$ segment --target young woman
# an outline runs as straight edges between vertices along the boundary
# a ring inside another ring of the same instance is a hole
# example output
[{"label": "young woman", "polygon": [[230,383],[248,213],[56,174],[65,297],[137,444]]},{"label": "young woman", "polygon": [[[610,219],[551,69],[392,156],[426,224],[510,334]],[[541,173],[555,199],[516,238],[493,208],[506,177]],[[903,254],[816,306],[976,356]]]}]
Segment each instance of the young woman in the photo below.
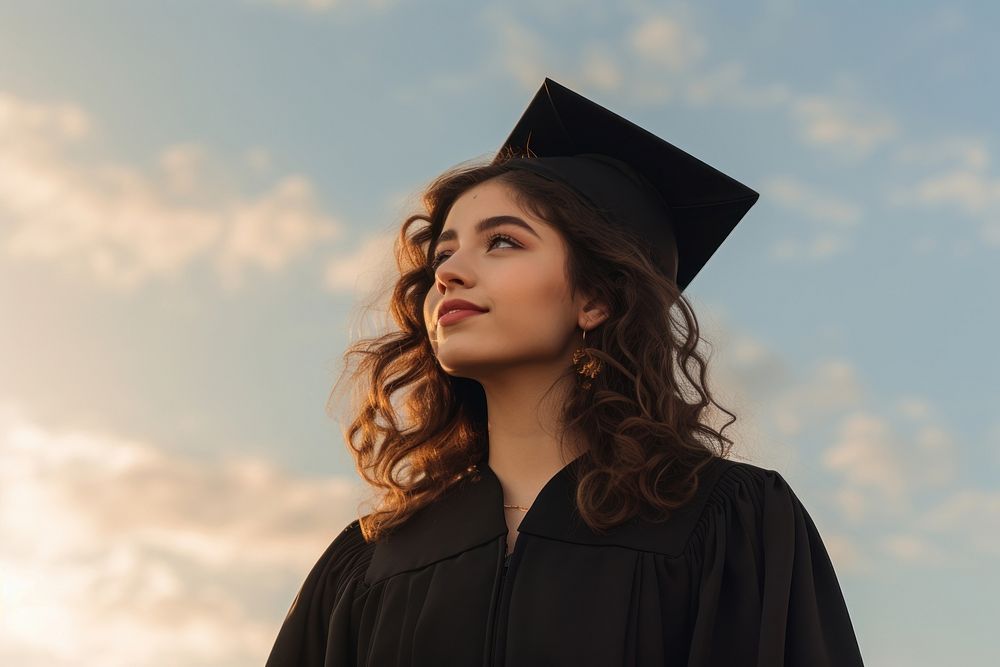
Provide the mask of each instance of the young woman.
[{"label": "young woman", "polygon": [[362,402],[347,434],[360,473],[378,492],[378,509],[348,524],[319,558],[289,609],[267,662],[268,666],[687,665],[698,667],[861,666],[859,647],[831,561],[810,515],[780,473],[728,458],[732,440],[710,425],[709,408],[719,407],[708,390],[696,319],[681,292],[756,200],[755,191],[548,78],[492,163],[458,166],[435,179],[425,194],[426,211],[404,222],[396,254],[400,272],[390,302],[399,330],[351,348],[363,361],[351,379],[360,385]]}]

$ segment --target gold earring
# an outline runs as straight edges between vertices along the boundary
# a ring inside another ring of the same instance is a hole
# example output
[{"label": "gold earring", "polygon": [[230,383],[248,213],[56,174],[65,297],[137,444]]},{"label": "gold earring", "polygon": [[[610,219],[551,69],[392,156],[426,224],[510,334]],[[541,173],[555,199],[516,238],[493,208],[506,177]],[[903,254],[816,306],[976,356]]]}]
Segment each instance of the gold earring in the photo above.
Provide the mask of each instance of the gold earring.
[{"label": "gold earring", "polygon": [[[585,379],[582,382],[582,388],[586,390],[590,388],[592,379],[596,377],[600,372],[602,368],[602,364],[601,360],[591,355],[585,351],[585,342],[587,330],[584,330],[583,339],[584,343],[584,347],[578,348],[573,355],[573,362],[576,367],[577,374]],[[585,363],[579,363],[586,357]]]}]

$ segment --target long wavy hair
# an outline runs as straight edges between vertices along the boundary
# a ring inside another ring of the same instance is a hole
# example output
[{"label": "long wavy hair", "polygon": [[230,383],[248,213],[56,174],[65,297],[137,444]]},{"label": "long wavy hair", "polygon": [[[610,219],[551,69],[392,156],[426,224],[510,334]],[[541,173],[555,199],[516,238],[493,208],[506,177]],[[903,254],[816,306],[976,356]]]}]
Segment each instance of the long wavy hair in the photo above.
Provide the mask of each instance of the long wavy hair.
[{"label": "long wavy hair", "polygon": [[[509,150],[490,163],[471,161],[451,168],[432,181],[422,193],[424,211],[407,217],[393,245],[398,273],[387,302],[396,327],[387,333],[355,342],[344,354],[345,367],[330,396],[348,378],[354,392],[349,414],[352,421],[343,432],[359,473],[374,493],[375,509],[358,520],[366,542],[376,541],[457,485],[478,477],[477,465],[486,451],[487,409],[483,387],[474,380],[448,375],[437,362],[423,316],[423,301],[436,282],[430,262],[447,214],[458,197],[473,186],[494,179],[511,187],[516,202],[561,233],[568,250],[565,270],[571,290],[584,290],[610,306],[610,316],[586,337],[586,352],[604,366],[589,389],[574,381],[562,406],[563,431],[585,438],[576,495],[577,511],[594,532],[603,532],[639,514],[653,521],[664,520],[697,493],[700,471],[714,457],[727,458],[733,442],[722,433],[737,417],[714,400],[707,386],[707,360],[698,350],[701,339],[695,314],[676,284],[655,267],[644,240],[620,226],[610,227],[598,212],[568,187],[508,163],[509,158],[533,156]],[[731,418],[717,430],[708,423],[712,404]],[[565,376],[579,376],[571,364]]]}]

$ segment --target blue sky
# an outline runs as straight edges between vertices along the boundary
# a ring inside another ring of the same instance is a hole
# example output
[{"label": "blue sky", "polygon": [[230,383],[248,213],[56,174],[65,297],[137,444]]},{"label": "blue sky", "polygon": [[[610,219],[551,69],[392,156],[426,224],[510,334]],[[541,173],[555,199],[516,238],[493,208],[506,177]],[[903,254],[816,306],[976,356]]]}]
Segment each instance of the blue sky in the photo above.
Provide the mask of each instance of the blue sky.
[{"label": "blue sky", "polygon": [[1000,580],[991,567],[1000,555],[1000,359],[997,354],[1000,233],[995,29],[1000,11],[988,3],[586,2],[511,3],[299,0],[47,3],[0,0],[0,455],[0,662],[25,665],[259,665],[304,574],[364,498],[337,423],[323,409],[345,348],[362,327],[359,307],[392,268],[387,262],[393,235],[424,185],[445,168],[495,152],[546,75],[571,87],[757,189],[762,198],[687,290],[711,345],[713,390],[736,414],[737,456],[783,473],[816,520],[837,569],[869,665],[987,664],[994,657]]}]

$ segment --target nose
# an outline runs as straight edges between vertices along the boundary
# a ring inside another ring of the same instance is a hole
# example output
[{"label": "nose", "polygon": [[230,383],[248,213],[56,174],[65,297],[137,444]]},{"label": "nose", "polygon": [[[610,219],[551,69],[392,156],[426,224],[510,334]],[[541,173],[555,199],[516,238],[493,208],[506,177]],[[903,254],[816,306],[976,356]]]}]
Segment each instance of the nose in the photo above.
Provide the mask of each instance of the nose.
[{"label": "nose", "polygon": [[458,284],[464,286],[468,286],[467,272],[463,271],[455,259],[457,254],[452,253],[447,259],[447,261],[438,267],[435,272],[435,284],[439,292],[443,296],[447,291],[448,285],[452,283]]},{"label": "nose", "polygon": [[447,287],[449,283],[454,283],[460,285],[465,285],[464,281],[460,278],[451,278],[446,280],[446,281],[439,278],[436,282],[437,289],[441,296],[444,296],[447,292]]}]

